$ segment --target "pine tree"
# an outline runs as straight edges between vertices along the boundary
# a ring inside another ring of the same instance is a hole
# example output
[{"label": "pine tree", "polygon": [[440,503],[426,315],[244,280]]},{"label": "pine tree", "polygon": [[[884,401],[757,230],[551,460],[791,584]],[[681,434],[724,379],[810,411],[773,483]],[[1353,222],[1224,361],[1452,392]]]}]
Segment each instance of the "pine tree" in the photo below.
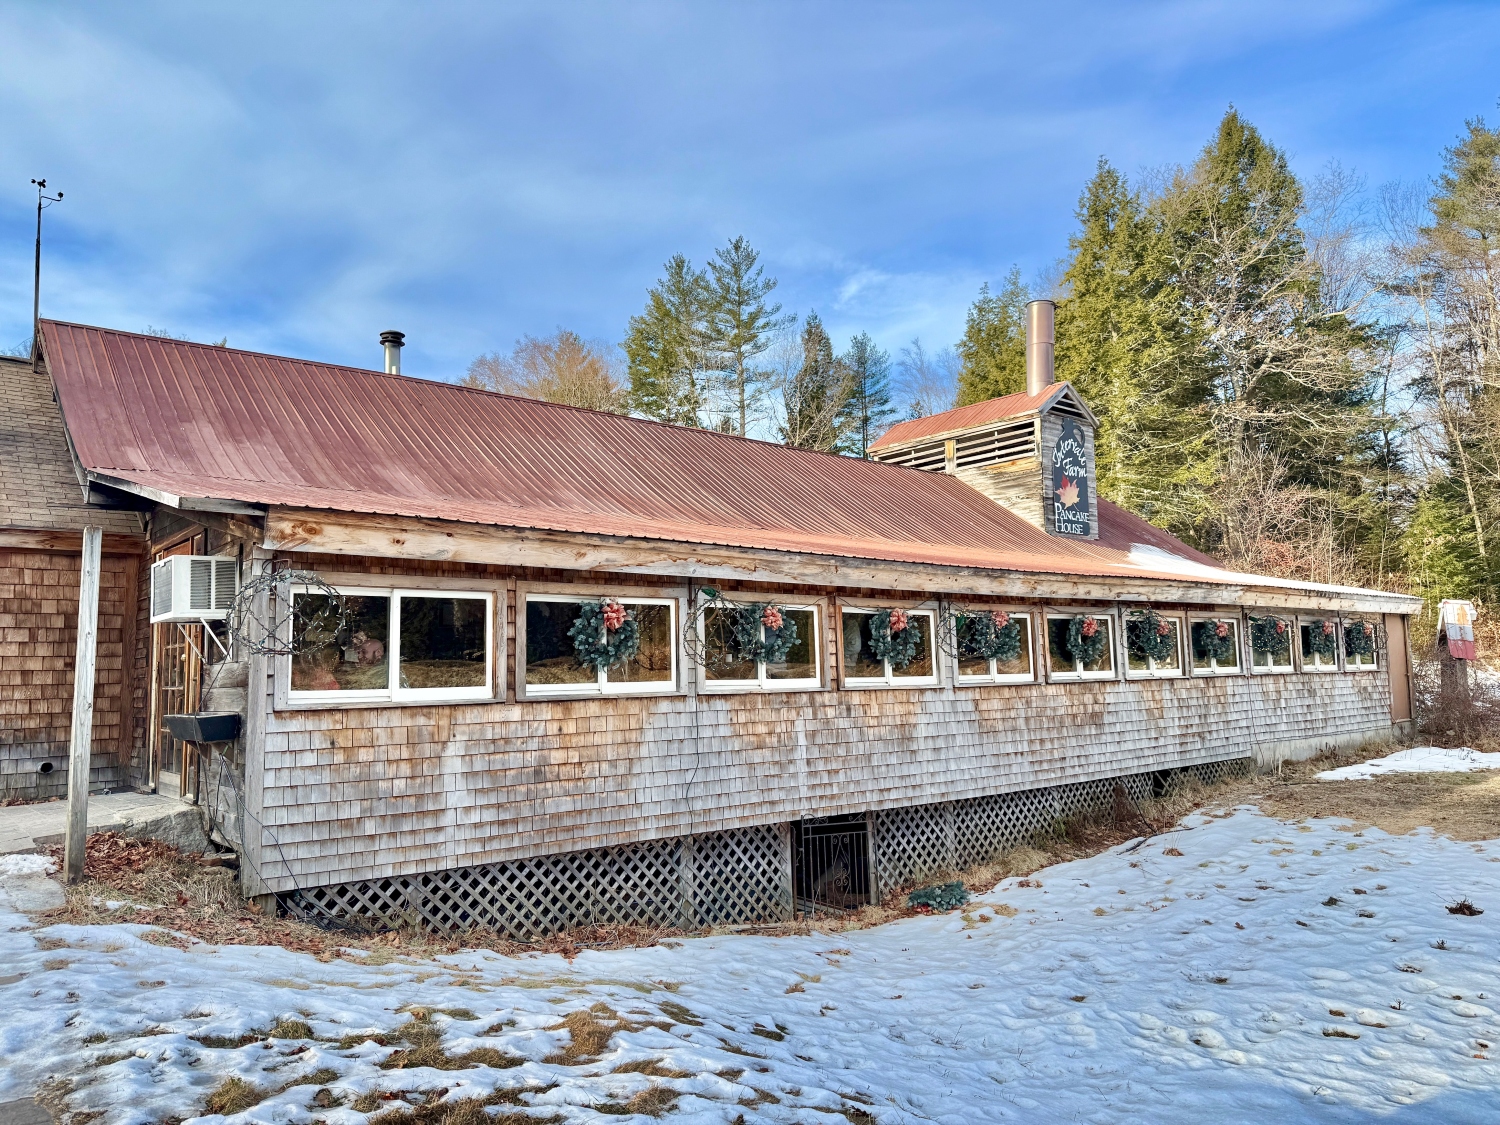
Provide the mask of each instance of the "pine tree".
[{"label": "pine tree", "polygon": [[1174,286],[1158,223],[1118,171],[1102,157],[1077,206],[1079,230],[1070,240],[1071,257],[1064,279],[1067,296],[1059,303],[1056,334],[1058,375],[1074,384],[1101,419],[1095,442],[1101,494],[1180,534],[1192,533],[1206,505],[1204,491],[1212,476],[1213,444],[1203,425],[1207,389],[1201,363],[1194,359],[1196,342],[1184,317],[1179,290]]},{"label": "pine tree", "polygon": [[964,336],[957,346],[962,365],[959,377],[959,406],[1025,390],[1025,307],[1031,296],[1022,281],[1019,267],[1012,268],[1000,293],[991,295],[988,283],[982,285],[979,297],[969,309]]},{"label": "pine tree", "polygon": [[708,301],[707,278],[679,253],[664,265],[664,277],[649,291],[645,312],[631,319],[623,346],[628,362],[630,410],[638,415],[675,424],[698,426],[704,405],[701,382],[704,366],[706,309]]},{"label": "pine tree", "polygon": [[801,336],[802,364],[783,389],[785,419],[780,436],[785,444],[800,448],[834,451],[840,449],[847,422],[846,406],[850,395],[849,371],[842,361],[834,357],[831,341],[818,316],[814,311],[807,316]]},{"label": "pine tree", "polygon": [[870,445],[894,420],[897,413],[892,404],[893,398],[890,380],[891,365],[889,355],[878,347],[866,332],[851,338],[849,348],[840,359],[848,372],[849,391],[844,416],[847,433],[847,451],[868,459]]},{"label": "pine tree", "polygon": [[746,435],[749,413],[764,375],[752,366],[752,361],[770,347],[778,333],[796,318],[780,316],[781,304],[768,305],[766,299],[778,284],[775,278],[766,278],[758,262],[759,255],[743,237],[736,237],[715,253],[708,266],[708,296],[705,321],[709,346],[714,354],[727,400],[727,415],[737,420],[736,434]]}]

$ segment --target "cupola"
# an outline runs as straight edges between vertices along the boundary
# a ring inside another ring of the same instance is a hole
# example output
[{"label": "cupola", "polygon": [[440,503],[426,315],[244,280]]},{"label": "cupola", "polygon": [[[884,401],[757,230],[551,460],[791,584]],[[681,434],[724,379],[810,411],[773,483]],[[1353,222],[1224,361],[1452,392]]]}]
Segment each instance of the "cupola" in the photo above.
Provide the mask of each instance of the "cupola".
[{"label": "cupola", "polygon": [[870,447],[872,459],[924,470],[949,473],[1051,535],[1077,539],[1098,539],[1098,516],[1095,456],[1096,417],[1071,384],[1055,382],[1053,356],[1055,306],[1049,301],[1032,301],[1027,307],[1027,392],[1004,396],[894,426]]}]

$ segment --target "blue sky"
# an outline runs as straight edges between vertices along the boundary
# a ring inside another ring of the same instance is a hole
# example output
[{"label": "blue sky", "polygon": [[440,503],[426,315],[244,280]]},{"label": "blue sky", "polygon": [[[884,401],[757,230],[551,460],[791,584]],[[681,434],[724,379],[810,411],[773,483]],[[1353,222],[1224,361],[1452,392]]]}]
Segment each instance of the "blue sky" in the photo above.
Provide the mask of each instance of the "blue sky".
[{"label": "blue sky", "polygon": [[205,341],[364,366],[379,366],[378,331],[407,331],[406,372],[455,379],[475,355],[560,326],[615,341],[672,252],[700,260],[736,233],[757,246],[788,310],[818,310],[839,345],[862,329],[893,351],[917,335],[932,349],[953,343],[981,281],[998,281],[1013,262],[1034,277],[1064,253],[1078,192],[1101,154],[1128,172],[1191,160],[1231,101],[1309,175],[1335,159],[1378,183],[1427,179],[1467,116],[1500,116],[1500,4],[1301,2],[1123,4],[699,3],[393,4],[5,4],[0,21],[0,347],[29,336],[35,175],[67,194],[48,214],[43,314],[138,331],[149,324]]}]

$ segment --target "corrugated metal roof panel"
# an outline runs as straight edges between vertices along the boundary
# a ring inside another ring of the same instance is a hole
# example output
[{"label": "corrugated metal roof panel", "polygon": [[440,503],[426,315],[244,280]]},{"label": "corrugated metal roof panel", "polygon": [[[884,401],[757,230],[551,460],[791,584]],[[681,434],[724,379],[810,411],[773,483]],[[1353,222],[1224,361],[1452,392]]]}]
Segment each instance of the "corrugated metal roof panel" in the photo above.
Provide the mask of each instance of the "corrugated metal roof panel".
[{"label": "corrugated metal roof panel", "polygon": [[[1205,582],[1243,581],[1166,533],[1107,503],[1100,503],[1101,538],[1095,543],[1054,539],[950,476],[498,394],[414,378],[44,320],[42,327],[48,361],[77,454],[86,469],[170,494],[274,505],[897,561],[1077,575],[1183,578],[1182,564]],[[1130,556],[1140,546],[1156,557],[1145,562]]]}]

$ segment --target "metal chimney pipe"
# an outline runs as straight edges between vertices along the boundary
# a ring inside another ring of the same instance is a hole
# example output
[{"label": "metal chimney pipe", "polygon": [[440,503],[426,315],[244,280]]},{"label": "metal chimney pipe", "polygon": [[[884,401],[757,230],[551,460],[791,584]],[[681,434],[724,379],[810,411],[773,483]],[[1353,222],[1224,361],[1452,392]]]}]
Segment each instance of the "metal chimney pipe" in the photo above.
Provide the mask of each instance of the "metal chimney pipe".
[{"label": "metal chimney pipe", "polygon": [[1025,350],[1026,390],[1030,396],[1041,393],[1055,382],[1054,341],[1055,304],[1050,300],[1034,300],[1026,305],[1026,346]]},{"label": "metal chimney pipe", "polygon": [[393,330],[387,330],[380,333],[380,342],[384,348],[385,372],[393,374],[401,374],[400,350],[404,345],[404,333]]}]

